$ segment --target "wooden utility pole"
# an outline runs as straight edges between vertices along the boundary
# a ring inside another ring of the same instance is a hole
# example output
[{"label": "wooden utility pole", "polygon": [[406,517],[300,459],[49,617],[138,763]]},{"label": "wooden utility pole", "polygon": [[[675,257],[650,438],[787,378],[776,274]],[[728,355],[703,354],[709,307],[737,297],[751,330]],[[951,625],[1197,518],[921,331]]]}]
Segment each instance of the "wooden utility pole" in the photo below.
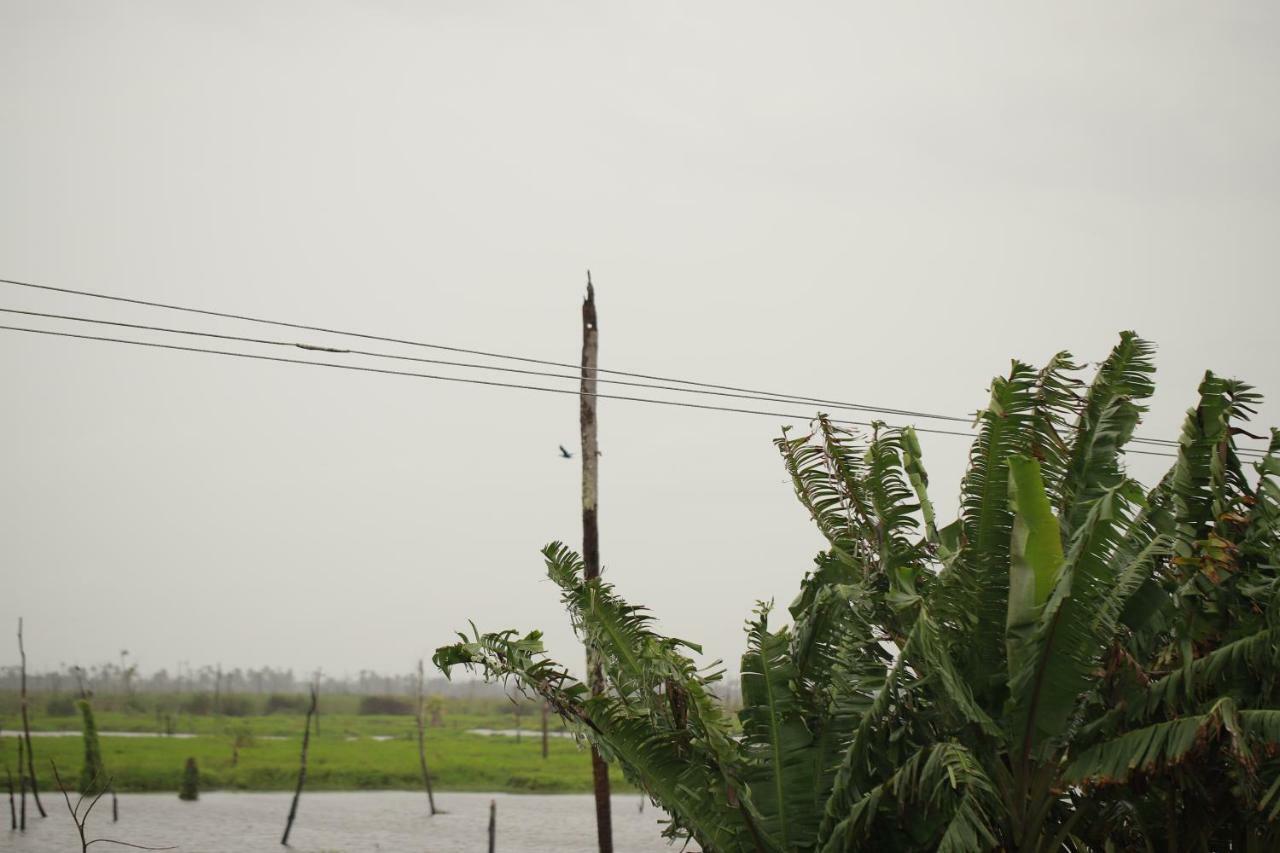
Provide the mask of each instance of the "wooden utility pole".
[{"label": "wooden utility pole", "polygon": [[[583,342],[581,367],[580,416],[582,470],[584,579],[589,582],[600,576],[598,529],[598,466],[597,413],[598,321],[591,278],[588,270],[587,281],[587,294],[582,307]],[[612,853],[610,786],[607,764],[593,745],[591,752],[599,850],[603,853]],[[604,692],[603,672],[598,654],[588,645],[587,652],[588,679],[593,696]]]},{"label": "wooden utility pole", "polygon": [[290,831],[296,817],[298,804],[305,782],[307,770],[307,759],[312,719],[316,712],[318,699],[316,686],[312,685],[310,691],[310,704],[306,716],[300,761],[300,768],[295,793],[293,798],[281,844],[287,847]]},{"label": "wooden utility pole", "polygon": [[418,671],[417,714],[416,719],[418,754],[421,773],[428,800],[430,817],[438,813],[434,801],[433,792],[425,755],[425,720],[424,661],[420,658],[418,662]]},{"label": "wooden utility pole", "polygon": [[26,672],[26,659],[23,635],[23,619],[19,617],[17,637],[20,653],[21,674],[20,679],[20,705],[27,764],[27,775],[36,807],[41,817],[47,817],[39,797],[37,778],[35,774],[30,732]]}]

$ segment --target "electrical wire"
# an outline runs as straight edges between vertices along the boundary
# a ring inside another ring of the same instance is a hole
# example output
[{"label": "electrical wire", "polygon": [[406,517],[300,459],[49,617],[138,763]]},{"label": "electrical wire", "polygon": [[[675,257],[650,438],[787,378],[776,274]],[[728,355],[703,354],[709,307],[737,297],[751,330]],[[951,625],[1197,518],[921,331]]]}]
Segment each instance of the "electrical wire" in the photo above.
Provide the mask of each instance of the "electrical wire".
[{"label": "electrical wire", "polygon": [[[584,393],[578,390],[502,382],[328,362],[161,343],[6,325],[0,325],[0,330],[24,332],[33,334],[121,344],[164,350],[207,354],[271,362],[302,365],[486,386],[580,396]],[[600,398],[696,409],[777,417],[791,420],[812,421],[813,415],[769,411],[622,395],[595,393],[584,395]],[[913,428],[920,433],[972,437],[972,433],[928,428]],[[875,426],[873,422],[832,418],[830,422],[865,427]]]},{"label": "electrical wire", "polygon": [[[0,330],[23,332],[32,334],[129,345],[155,349],[215,355],[253,360],[425,379],[502,388],[580,396],[584,393],[578,390],[492,381],[336,363],[239,352],[109,337],[88,335],[18,326],[0,325]],[[600,398],[693,409],[773,417],[808,422],[813,420],[813,415],[759,410],[615,394],[589,393],[584,395]],[[973,433],[922,427],[911,427],[918,433],[974,438]],[[832,423],[865,427],[875,427],[876,423],[856,420],[831,418]],[[1126,453],[1169,458],[1176,458],[1175,454],[1132,449],[1126,449]],[[892,428],[903,428],[893,424],[882,424]]]},{"label": "electrical wire", "polygon": [[[126,322],[79,316],[0,307],[0,313],[4,313],[182,335],[210,338],[323,352],[355,355],[412,362],[578,381],[582,374],[565,374],[477,363],[419,357],[383,352],[322,346],[292,341],[259,338]],[[662,384],[603,378],[598,378],[597,382],[617,385],[692,394],[780,403],[795,403],[795,399],[690,388]],[[864,406],[833,404],[827,408],[882,414],[909,416],[915,414],[898,409]],[[947,416],[948,420],[970,423],[972,419],[954,418]]]},{"label": "electrical wire", "polygon": [[[579,365],[562,362],[372,334],[192,307],[11,279],[0,279],[0,283],[46,291],[234,320],[480,356],[484,357],[581,370]],[[633,372],[595,367],[595,373],[629,377],[690,386],[682,388],[601,378],[597,381],[629,386],[778,403],[801,403],[838,409],[970,424],[974,419],[915,410],[870,405]],[[11,309],[0,309],[6,312],[167,332],[340,353],[557,378],[578,379],[581,373],[570,376],[509,368],[304,344],[142,325]],[[1134,436],[1132,442],[1160,447],[1177,448],[1179,443],[1171,440]],[[1262,458],[1267,452],[1258,449],[1241,447],[1238,453]]]}]

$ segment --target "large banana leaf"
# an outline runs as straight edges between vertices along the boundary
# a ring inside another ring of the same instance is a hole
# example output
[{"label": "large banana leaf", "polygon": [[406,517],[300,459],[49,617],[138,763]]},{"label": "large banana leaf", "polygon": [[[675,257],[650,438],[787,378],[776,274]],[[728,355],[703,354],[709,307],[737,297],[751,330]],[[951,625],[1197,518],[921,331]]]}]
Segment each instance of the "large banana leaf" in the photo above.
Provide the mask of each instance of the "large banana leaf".
[{"label": "large banana leaf", "polygon": [[541,695],[672,816],[671,834],[689,836],[705,851],[1044,851],[1199,849],[1280,850],[1280,613],[1271,606],[1280,599],[1280,433],[1271,432],[1270,453],[1247,472],[1234,446],[1259,398],[1246,384],[1206,374],[1168,474],[1146,493],[1127,477],[1123,454],[1152,390],[1151,345],[1126,331],[1083,393],[1071,356],[1063,351],[1038,370],[1020,362],[993,383],[961,489],[960,517],[951,525],[938,522],[915,432],[875,425],[865,438],[820,416],[805,436],[784,435],[777,443],[799,499],[828,543],[790,607],[791,627],[770,626],[766,611],[751,622],[742,667],[741,735],[737,734],[713,688],[720,672],[695,666],[694,645],[658,634],[646,610],[626,603],[603,579],[585,580],[577,556],[559,544],[545,550],[547,566],[578,633],[599,655],[609,684],[598,698],[542,655],[539,635],[478,634],[437,652],[438,666],[467,665]]},{"label": "large banana leaf", "polygon": [[730,787],[713,763],[693,759],[682,751],[678,733],[652,726],[646,715],[638,715],[614,697],[591,697],[587,687],[544,656],[540,631],[520,637],[513,631],[487,634],[459,635],[462,642],[438,649],[432,660],[447,676],[455,665],[479,670],[488,678],[515,679],[519,686],[546,700],[563,718],[576,724],[579,731],[608,758],[621,764],[630,779],[666,808],[673,818],[673,831],[687,833],[707,850],[731,851],[752,849],[746,812],[730,802]]},{"label": "large banana leaf", "polygon": [[743,655],[741,672],[743,745],[746,760],[743,779],[749,787],[752,802],[759,817],[757,829],[781,851],[805,850],[811,845],[817,830],[814,784],[820,777],[815,774],[813,736],[805,724],[801,705],[793,691],[797,672],[789,657],[790,638],[788,632],[770,632],[768,628],[768,609],[762,607],[750,627],[747,652]]}]

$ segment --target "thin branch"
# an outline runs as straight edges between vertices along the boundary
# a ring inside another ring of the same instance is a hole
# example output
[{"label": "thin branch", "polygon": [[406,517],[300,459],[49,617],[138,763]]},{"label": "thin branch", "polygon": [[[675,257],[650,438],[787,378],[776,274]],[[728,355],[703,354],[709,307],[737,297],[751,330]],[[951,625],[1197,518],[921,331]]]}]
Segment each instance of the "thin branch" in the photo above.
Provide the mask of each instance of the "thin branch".
[{"label": "thin branch", "polygon": [[179,849],[175,846],[157,847],[146,846],[105,838],[100,838],[89,841],[84,844],[85,848],[95,843],[109,843],[140,850],[157,851],[170,850]]},{"label": "thin branch", "polygon": [[[54,761],[50,760],[55,780],[71,814],[81,841],[82,853],[86,853],[91,845],[97,843],[107,843],[135,849],[152,851],[175,850],[176,846],[157,847],[145,846],[113,839],[105,838],[86,840],[85,827],[90,813],[96,804],[111,786],[112,779],[108,778],[103,787],[92,800],[82,816],[78,815],[78,809],[85,796],[83,792],[74,807]],[[91,791],[97,778],[96,774],[88,786]]]}]

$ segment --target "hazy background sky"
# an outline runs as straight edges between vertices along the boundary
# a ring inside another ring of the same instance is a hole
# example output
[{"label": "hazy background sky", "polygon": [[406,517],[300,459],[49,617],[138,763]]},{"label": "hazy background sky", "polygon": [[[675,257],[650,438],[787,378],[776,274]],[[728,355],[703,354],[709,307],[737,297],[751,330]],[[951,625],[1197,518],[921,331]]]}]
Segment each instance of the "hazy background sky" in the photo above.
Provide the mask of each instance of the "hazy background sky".
[{"label": "hazy background sky", "polygon": [[[331,2],[0,2],[0,276],[572,362],[577,360],[583,273],[590,266],[599,292],[602,366],[964,415],[985,403],[987,382],[1015,356],[1039,362],[1061,347],[1097,362],[1126,327],[1158,342],[1159,390],[1143,433],[1173,438],[1204,367],[1246,379],[1280,399],[1275,272],[1280,258],[1280,10],[1275,3],[910,4]],[[1,333],[0,627],[25,615],[32,667],[105,661],[127,647],[145,670],[210,663],[404,671],[473,617],[482,628],[543,627],[556,655],[575,665],[581,657],[537,553],[547,540],[580,541],[578,460],[559,459],[557,445],[578,446],[575,398]],[[820,544],[770,444],[782,420],[606,402],[601,403],[601,532],[606,573],[631,600],[650,604],[667,630],[736,660],[743,620],[757,598],[787,603]],[[258,335],[267,329],[0,287],[0,305]],[[968,441],[926,436],[925,452],[941,513],[952,517]],[[1132,471],[1150,482],[1168,461],[1137,457]],[[1280,407],[1268,403],[1259,423],[1280,423]],[[17,662],[12,642],[2,643],[0,663]]]}]

